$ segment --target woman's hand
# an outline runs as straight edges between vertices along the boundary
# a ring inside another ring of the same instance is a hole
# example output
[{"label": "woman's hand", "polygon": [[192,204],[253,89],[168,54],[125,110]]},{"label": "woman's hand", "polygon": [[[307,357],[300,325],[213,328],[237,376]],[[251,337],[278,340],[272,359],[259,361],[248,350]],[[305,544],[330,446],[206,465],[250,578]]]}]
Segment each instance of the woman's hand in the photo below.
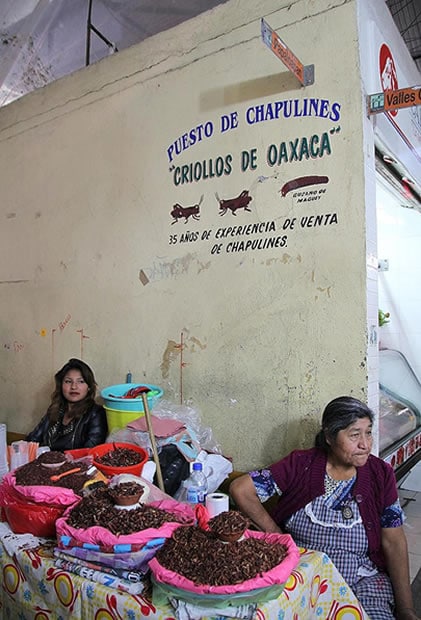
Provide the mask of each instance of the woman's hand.
[{"label": "woman's hand", "polygon": [[271,533],[282,533],[282,531],[263,506],[258,497],[251,477],[247,473],[233,480],[229,488],[229,493],[237,506],[243,513],[251,519],[256,526],[264,532]]}]

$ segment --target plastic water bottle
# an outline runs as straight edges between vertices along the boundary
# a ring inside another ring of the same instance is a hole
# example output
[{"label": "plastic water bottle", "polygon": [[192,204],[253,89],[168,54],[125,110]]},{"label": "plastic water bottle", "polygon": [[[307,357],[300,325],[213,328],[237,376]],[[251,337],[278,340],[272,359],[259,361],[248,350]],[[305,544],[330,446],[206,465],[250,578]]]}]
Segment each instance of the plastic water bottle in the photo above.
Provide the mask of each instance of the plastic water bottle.
[{"label": "plastic water bottle", "polygon": [[185,481],[184,486],[187,490],[186,501],[192,504],[205,504],[207,493],[207,480],[202,468],[202,463],[196,461],[193,465],[193,469],[189,478]]}]

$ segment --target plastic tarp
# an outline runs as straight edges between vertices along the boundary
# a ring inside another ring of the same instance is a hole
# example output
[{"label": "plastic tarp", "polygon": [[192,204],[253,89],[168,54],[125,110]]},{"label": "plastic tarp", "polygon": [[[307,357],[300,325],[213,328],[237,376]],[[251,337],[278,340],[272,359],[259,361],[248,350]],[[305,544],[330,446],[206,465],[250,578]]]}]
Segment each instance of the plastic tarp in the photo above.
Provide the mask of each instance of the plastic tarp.
[{"label": "plastic tarp", "polygon": [[168,0],[145,2],[138,0],[91,0],[91,23],[103,38],[90,29],[89,46],[89,63],[87,62],[88,20],[89,0],[2,0],[0,7],[0,106],[6,105],[16,99],[57,79],[98,61],[107,56],[128,47],[210,9],[227,0],[179,0],[175,3]]}]

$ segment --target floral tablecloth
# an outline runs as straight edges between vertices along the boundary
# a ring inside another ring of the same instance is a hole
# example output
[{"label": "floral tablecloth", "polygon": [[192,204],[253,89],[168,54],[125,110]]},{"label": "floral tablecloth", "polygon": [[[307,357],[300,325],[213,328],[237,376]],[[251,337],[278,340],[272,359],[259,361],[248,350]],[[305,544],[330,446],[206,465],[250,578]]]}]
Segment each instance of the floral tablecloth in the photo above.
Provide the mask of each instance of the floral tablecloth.
[{"label": "floral tablecloth", "polygon": [[[176,618],[175,609],[169,604],[154,606],[148,589],[140,595],[130,595],[58,568],[54,565],[53,550],[56,542],[46,539],[37,539],[30,535],[13,536],[6,523],[0,523],[0,566],[2,574],[2,583],[0,593],[0,617],[6,620],[63,620],[71,618],[79,618],[83,620],[132,620],[140,618],[148,618],[152,620],[171,620]],[[283,592],[278,598],[260,605],[253,616],[256,620],[369,620],[350,589],[329,559],[325,554],[302,549],[299,563],[286,582]]]}]

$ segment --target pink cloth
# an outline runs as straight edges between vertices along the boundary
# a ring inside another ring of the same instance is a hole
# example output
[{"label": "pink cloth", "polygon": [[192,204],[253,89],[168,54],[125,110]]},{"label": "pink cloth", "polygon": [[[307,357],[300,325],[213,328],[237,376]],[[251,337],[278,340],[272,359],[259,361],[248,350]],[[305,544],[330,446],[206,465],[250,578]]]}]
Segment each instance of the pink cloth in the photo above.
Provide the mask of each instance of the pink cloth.
[{"label": "pink cloth", "polygon": [[285,583],[293,570],[297,566],[299,559],[299,551],[291,536],[286,534],[264,533],[247,530],[244,534],[245,538],[253,537],[262,539],[269,543],[279,543],[284,544],[287,548],[287,556],[281,563],[272,569],[256,577],[234,585],[213,586],[209,585],[198,585],[183,576],[165,568],[160,564],[156,557],[151,560],[149,564],[151,571],[156,581],[187,591],[199,594],[211,594],[218,595],[244,593],[255,589],[268,587]]},{"label": "pink cloth", "polygon": [[149,503],[149,505],[171,513],[182,519],[182,523],[176,522],[168,522],[158,528],[151,528],[143,530],[127,535],[116,536],[104,527],[96,526],[85,529],[77,529],[69,525],[67,519],[70,509],[66,510],[63,516],[56,521],[56,528],[58,540],[63,536],[69,536],[81,546],[85,543],[96,545],[109,548],[115,545],[130,544],[135,545],[144,545],[150,541],[157,538],[169,538],[174,530],[181,525],[193,525],[195,522],[195,514],[193,509],[189,505],[180,503],[172,499],[170,500],[163,500]]},{"label": "pink cloth", "polygon": [[[152,429],[155,436],[163,438],[171,436],[186,428],[182,422],[169,418],[162,418],[152,415],[151,418]],[[138,431],[147,432],[148,430],[146,418],[142,416],[127,424],[127,428]]]}]

